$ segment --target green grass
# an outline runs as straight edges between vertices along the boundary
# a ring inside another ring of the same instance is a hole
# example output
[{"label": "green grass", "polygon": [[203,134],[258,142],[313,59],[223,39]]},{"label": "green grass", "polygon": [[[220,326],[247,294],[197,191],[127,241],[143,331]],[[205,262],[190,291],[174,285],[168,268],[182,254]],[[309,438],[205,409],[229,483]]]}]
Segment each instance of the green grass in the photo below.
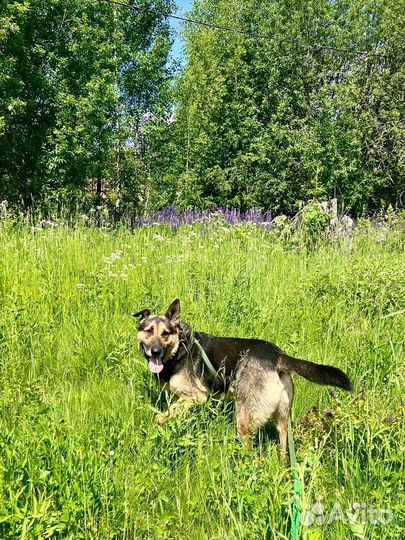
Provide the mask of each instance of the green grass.
[{"label": "green grass", "polygon": [[279,461],[274,438],[262,435],[254,452],[245,452],[236,440],[233,404],[212,401],[164,428],[153,425],[154,411],[166,407],[166,398],[155,386],[136,345],[136,324],[131,313],[146,307],[162,312],[176,296],[182,300],[183,319],[198,329],[214,334],[263,338],[277,343],[292,355],[338,366],[348,372],[357,387],[353,396],[331,397],[328,390],[297,379],[294,408],[296,449],[303,482],[303,505],[322,503],[328,513],[336,502],[349,511],[355,502],[393,511],[393,521],[387,525],[355,522],[307,525],[301,529],[301,538],[403,538],[405,529],[404,411],[405,287],[404,233],[391,233],[385,240],[365,233],[337,246],[321,243],[310,250],[296,243],[281,241],[254,226],[183,228],[176,233],[160,228],[113,232],[81,228],[35,229],[6,221],[0,222],[0,367],[1,371],[0,416],[0,538],[216,539],[289,538],[293,494],[291,472]]}]

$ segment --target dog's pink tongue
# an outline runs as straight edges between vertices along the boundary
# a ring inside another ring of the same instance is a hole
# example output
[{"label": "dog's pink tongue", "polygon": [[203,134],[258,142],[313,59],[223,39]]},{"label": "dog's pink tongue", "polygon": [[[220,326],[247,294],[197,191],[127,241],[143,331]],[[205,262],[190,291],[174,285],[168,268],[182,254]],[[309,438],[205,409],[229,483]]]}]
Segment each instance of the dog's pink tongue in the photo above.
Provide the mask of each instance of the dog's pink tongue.
[{"label": "dog's pink tongue", "polygon": [[163,369],[163,363],[161,359],[159,358],[151,358],[148,363],[150,371],[155,374],[159,374]]}]

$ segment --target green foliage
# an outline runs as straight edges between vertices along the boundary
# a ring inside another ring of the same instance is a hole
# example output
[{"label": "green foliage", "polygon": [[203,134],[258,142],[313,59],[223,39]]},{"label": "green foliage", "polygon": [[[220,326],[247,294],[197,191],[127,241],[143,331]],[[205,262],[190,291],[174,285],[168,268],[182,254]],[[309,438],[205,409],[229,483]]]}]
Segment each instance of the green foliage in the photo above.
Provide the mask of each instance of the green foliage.
[{"label": "green foliage", "polygon": [[[171,6],[171,0],[137,3],[138,10],[124,9],[105,2],[88,0],[48,1],[37,0],[30,2],[2,1],[0,8],[1,31],[0,39],[0,200],[6,199],[13,203],[37,204],[47,196],[66,202],[69,191],[79,199],[92,181],[97,204],[101,204],[101,196],[107,185],[120,199],[123,184],[129,187],[128,176],[140,167],[148,139],[143,123],[143,114],[148,113],[161,120],[160,110],[167,106],[169,70],[166,64],[171,43],[168,24],[163,15]],[[149,179],[146,174],[137,174],[137,190]],[[130,146],[129,140],[138,144]]]},{"label": "green foliage", "polygon": [[297,457],[301,464],[304,504],[322,502],[329,511],[336,501],[349,510],[355,502],[392,510],[395,519],[388,526],[339,523],[301,528],[301,538],[355,538],[359,530],[365,538],[402,539],[405,530],[404,461],[405,426],[403,416],[405,330],[404,238],[393,231],[381,238],[378,230],[364,228],[340,245],[320,242],[311,249],[254,226],[226,227],[222,224],[179,228],[176,234],[166,227],[108,231],[89,227],[68,228],[58,223],[45,229],[11,220],[4,205],[0,222],[0,241],[4,255],[0,260],[0,532],[1,538],[226,538],[233,539],[289,537],[293,487],[289,468],[279,462],[274,436],[262,432],[254,452],[245,452],[236,440],[233,404],[213,401],[162,429],[152,423],[155,410],[166,407],[165,397],[154,383],[137,348],[133,312],[146,306],[160,312],[177,296],[183,301],[183,318],[196,328],[221,335],[264,338],[275,342],[295,356],[338,366],[350,373],[355,385],[355,394],[331,397],[328,391],[297,378],[294,408]]},{"label": "green foliage", "polygon": [[[178,90],[179,183],[178,204],[226,205],[247,208],[256,207],[289,213],[296,212],[302,200],[338,196],[342,207],[358,214],[392,204],[403,206],[405,87],[404,50],[405,6],[403,2],[382,1],[320,0],[286,2],[203,0],[194,3],[192,17],[207,22],[269,37],[255,39],[247,36],[189,24],[185,31],[187,62]],[[350,50],[366,51],[366,55],[358,54]],[[187,190],[183,190],[185,174]],[[188,185],[192,179],[194,189]]]},{"label": "green foliage", "polygon": [[56,207],[104,207],[115,217],[175,205],[179,208],[237,207],[246,210],[254,207],[279,213],[294,214],[307,200],[339,197],[340,208],[360,215],[393,205],[397,208],[404,206],[405,89],[405,0],[315,0],[303,1],[196,0],[191,12],[193,18],[269,38],[253,37],[192,24],[185,25],[186,65],[180,74],[169,57],[171,39],[167,15],[173,7],[172,0],[129,2],[136,10],[93,0],[18,0],[3,0],[0,7],[0,198],[20,207],[35,206],[51,212]]}]

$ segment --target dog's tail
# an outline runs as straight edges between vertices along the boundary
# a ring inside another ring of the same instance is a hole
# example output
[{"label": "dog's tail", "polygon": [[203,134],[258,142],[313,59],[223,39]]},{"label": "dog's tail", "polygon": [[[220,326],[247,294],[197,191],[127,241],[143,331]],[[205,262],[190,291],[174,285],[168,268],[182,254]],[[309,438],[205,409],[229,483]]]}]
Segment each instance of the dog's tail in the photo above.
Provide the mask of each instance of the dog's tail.
[{"label": "dog's tail", "polygon": [[312,382],[322,385],[336,386],[348,391],[352,391],[353,387],[349,377],[342,371],[336,367],[318,364],[308,361],[297,359],[282,353],[278,358],[276,366],[276,371],[292,371]]}]

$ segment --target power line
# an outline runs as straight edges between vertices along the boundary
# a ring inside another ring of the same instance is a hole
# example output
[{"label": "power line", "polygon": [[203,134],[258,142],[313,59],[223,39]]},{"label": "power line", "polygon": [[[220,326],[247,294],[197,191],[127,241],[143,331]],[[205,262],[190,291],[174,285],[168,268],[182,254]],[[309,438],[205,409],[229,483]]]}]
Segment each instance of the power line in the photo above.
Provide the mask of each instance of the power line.
[{"label": "power line", "polygon": [[[265,34],[247,32],[239,29],[227,26],[223,26],[174,14],[167,12],[160,12],[164,17],[205,27],[220,30],[225,32],[232,33],[259,40],[269,40],[296,45],[300,45],[299,41],[292,39],[285,39]],[[342,48],[325,45],[317,43],[317,44],[308,45],[309,47],[314,48],[323,49],[346,54],[386,59],[386,55],[378,53],[372,53],[365,51],[356,49]],[[132,5],[116,0],[100,0],[107,3],[138,11],[144,10],[153,13],[158,14],[158,12],[150,8]]]}]

